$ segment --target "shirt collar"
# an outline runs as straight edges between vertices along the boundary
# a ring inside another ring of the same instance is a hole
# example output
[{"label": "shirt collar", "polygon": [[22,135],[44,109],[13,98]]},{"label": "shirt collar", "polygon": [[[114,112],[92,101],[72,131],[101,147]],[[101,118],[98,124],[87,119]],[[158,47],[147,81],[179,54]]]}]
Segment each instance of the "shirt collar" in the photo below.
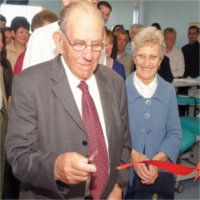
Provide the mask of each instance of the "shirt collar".
[{"label": "shirt collar", "polygon": [[[63,56],[61,56],[61,60],[65,69],[69,82],[71,89],[73,90],[77,88],[81,81],[73,74],[69,68],[64,60]],[[91,88],[92,90],[96,87],[94,87],[95,81],[95,77],[93,73],[92,73],[88,79],[87,78],[86,82],[88,86],[90,90]]]},{"label": "shirt collar", "polygon": [[145,85],[136,75],[137,74],[137,70],[134,74],[134,83],[136,88],[141,95],[145,98],[151,98],[153,95],[157,86],[157,74],[156,74],[154,79],[149,85]]}]

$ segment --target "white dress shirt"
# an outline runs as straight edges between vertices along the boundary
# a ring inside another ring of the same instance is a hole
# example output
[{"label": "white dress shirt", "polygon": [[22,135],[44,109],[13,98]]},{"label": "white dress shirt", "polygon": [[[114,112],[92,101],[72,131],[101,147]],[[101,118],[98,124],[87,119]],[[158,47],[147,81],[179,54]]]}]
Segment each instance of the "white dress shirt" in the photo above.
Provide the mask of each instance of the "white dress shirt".
[{"label": "white dress shirt", "polygon": [[[108,154],[108,141],[106,131],[105,123],[102,106],[100,98],[100,96],[96,80],[96,79],[93,73],[86,81],[86,82],[88,86],[89,92],[92,97],[97,110],[98,115],[99,117],[103,132],[105,140],[107,151]],[[77,106],[81,116],[82,118],[82,92],[78,87],[79,83],[80,85],[80,80],[74,75],[66,64],[62,55],[61,58],[63,64],[68,78],[69,84],[71,89]],[[109,159],[109,156],[108,157]]]},{"label": "white dress shirt", "polygon": [[157,87],[157,74],[156,74],[154,79],[149,85],[145,85],[137,76],[136,73],[137,75],[137,70],[134,74],[134,84],[137,90],[140,94],[141,95],[145,98],[151,98],[153,95]]},{"label": "white dress shirt", "polygon": [[184,58],[183,54],[181,50],[175,47],[173,47],[171,51],[167,53],[165,51],[165,55],[168,57],[169,57],[170,62],[170,66],[172,74],[173,74],[174,78],[178,77],[182,77],[184,73],[185,69],[185,65]]}]

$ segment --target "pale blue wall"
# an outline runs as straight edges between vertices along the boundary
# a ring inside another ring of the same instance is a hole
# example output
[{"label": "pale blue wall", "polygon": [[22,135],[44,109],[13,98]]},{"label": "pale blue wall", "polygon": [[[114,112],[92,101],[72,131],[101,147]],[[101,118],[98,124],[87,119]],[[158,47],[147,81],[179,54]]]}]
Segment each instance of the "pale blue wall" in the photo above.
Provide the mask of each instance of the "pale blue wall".
[{"label": "pale blue wall", "polygon": [[53,12],[59,17],[60,7],[60,0],[29,0],[29,5],[40,5],[44,6],[44,8],[45,10],[49,10]]},{"label": "pale blue wall", "polygon": [[187,43],[188,43],[187,33],[189,25],[189,22],[200,22],[199,11],[199,5],[200,7],[199,1],[167,1],[162,0],[158,1],[144,1],[144,2],[140,9],[140,24],[141,22],[144,26],[148,26],[150,25],[154,22],[158,22],[161,26],[162,30],[163,30],[168,27],[173,27],[177,32],[177,37],[175,45],[177,48],[181,48]]}]

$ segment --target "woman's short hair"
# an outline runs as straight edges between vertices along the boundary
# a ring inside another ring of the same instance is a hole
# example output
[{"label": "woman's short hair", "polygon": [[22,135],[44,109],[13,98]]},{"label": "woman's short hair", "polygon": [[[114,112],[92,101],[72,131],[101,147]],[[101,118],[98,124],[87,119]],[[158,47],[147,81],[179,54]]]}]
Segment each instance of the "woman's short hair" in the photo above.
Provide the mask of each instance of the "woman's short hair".
[{"label": "woman's short hair", "polygon": [[47,22],[51,23],[55,22],[59,20],[58,16],[54,13],[48,10],[44,10],[40,12],[35,15],[32,20],[31,27],[31,31],[33,32],[35,28],[37,28],[41,27]]},{"label": "woman's short hair", "polygon": [[132,31],[136,29],[138,33],[138,31],[142,28],[143,28],[143,25],[139,24],[132,24],[129,28],[129,33],[130,35]]},{"label": "woman's short hair", "polygon": [[158,44],[160,47],[160,58],[163,58],[165,51],[166,45],[165,45],[163,32],[161,30],[157,30],[157,28],[156,27],[148,26],[150,27],[140,29],[140,30],[135,37],[134,37],[132,42],[131,43],[131,48],[133,52],[134,56],[134,58],[137,54],[138,48],[147,45],[153,45]]},{"label": "woman's short hair", "polygon": [[168,27],[170,28],[166,28],[164,31],[164,36],[166,40],[166,37],[169,32],[170,33],[174,35],[176,39],[176,34],[177,34],[176,30],[174,28]]},{"label": "woman's short hair", "polygon": [[29,31],[30,29],[30,25],[26,18],[24,17],[15,17],[11,22],[11,27],[10,25],[11,29],[12,30],[16,33],[19,28],[22,27],[27,30]]},{"label": "woman's short hair", "polygon": [[113,34],[110,30],[106,29],[105,32],[106,30],[106,38],[109,38],[112,43],[114,42],[114,38]]}]

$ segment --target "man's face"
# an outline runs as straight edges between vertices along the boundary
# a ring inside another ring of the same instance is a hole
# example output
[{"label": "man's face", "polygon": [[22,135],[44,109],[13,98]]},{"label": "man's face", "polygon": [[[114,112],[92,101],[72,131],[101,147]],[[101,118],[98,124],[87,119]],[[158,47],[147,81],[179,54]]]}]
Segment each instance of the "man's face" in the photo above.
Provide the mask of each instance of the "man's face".
[{"label": "man's face", "polygon": [[[95,44],[102,44],[103,42],[103,28],[101,23],[100,18],[94,17],[89,17],[85,15],[81,15],[81,17],[77,12],[79,11],[75,11],[71,17],[70,20],[68,28],[70,31],[67,36],[68,36],[68,38],[71,42],[73,44],[77,43],[90,45]],[[73,74],[81,81],[85,81],[95,70],[98,64],[98,62],[100,57],[101,51],[97,52],[92,50],[92,46],[87,46],[85,50],[81,51],[74,50],[72,46],[70,44],[68,40],[64,40],[66,41],[63,41],[63,56],[66,63]],[[65,29],[65,31],[66,35],[67,33]]]},{"label": "man's face", "polygon": [[6,31],[4,32],[5,34],[5,41],[6,45],[10,44],[13,38],[12,39],[12,35],[11,31]]},{"label": "man's face", "polygon": [[188,38],[190,43],[192,44],[197,41],[197,39],[199,35],[199,34],[196,29],[190,29],[188,33]]},{"label": "man's face", "polygon": [[5,26],[5,22],[4,21],[0,21],[0,28],[4,28]]},{"label": "man's face", "polygon": [[[80,0],[63,0],[63,4],[66,6],[70,3],[76,1],[82,1]],[[96,7],[97,5],[99,1],[100,0],[83,0],[91,3],[93,3]]]},{"label": "man's face", "polygon": [[100,8],[100,10],[102,14],[103,20],[104,18],[104,20],[105,25],[108,21],[110,14],[111,10],[110,12],[110,8],[104,5],[101,5]]},{"label": "man's face", "polygon": [[118,51],[123,51],[125,49],[127,42],[127,34],[124,34],[124,35],[121,33],[117,33],[117,45]]}]

